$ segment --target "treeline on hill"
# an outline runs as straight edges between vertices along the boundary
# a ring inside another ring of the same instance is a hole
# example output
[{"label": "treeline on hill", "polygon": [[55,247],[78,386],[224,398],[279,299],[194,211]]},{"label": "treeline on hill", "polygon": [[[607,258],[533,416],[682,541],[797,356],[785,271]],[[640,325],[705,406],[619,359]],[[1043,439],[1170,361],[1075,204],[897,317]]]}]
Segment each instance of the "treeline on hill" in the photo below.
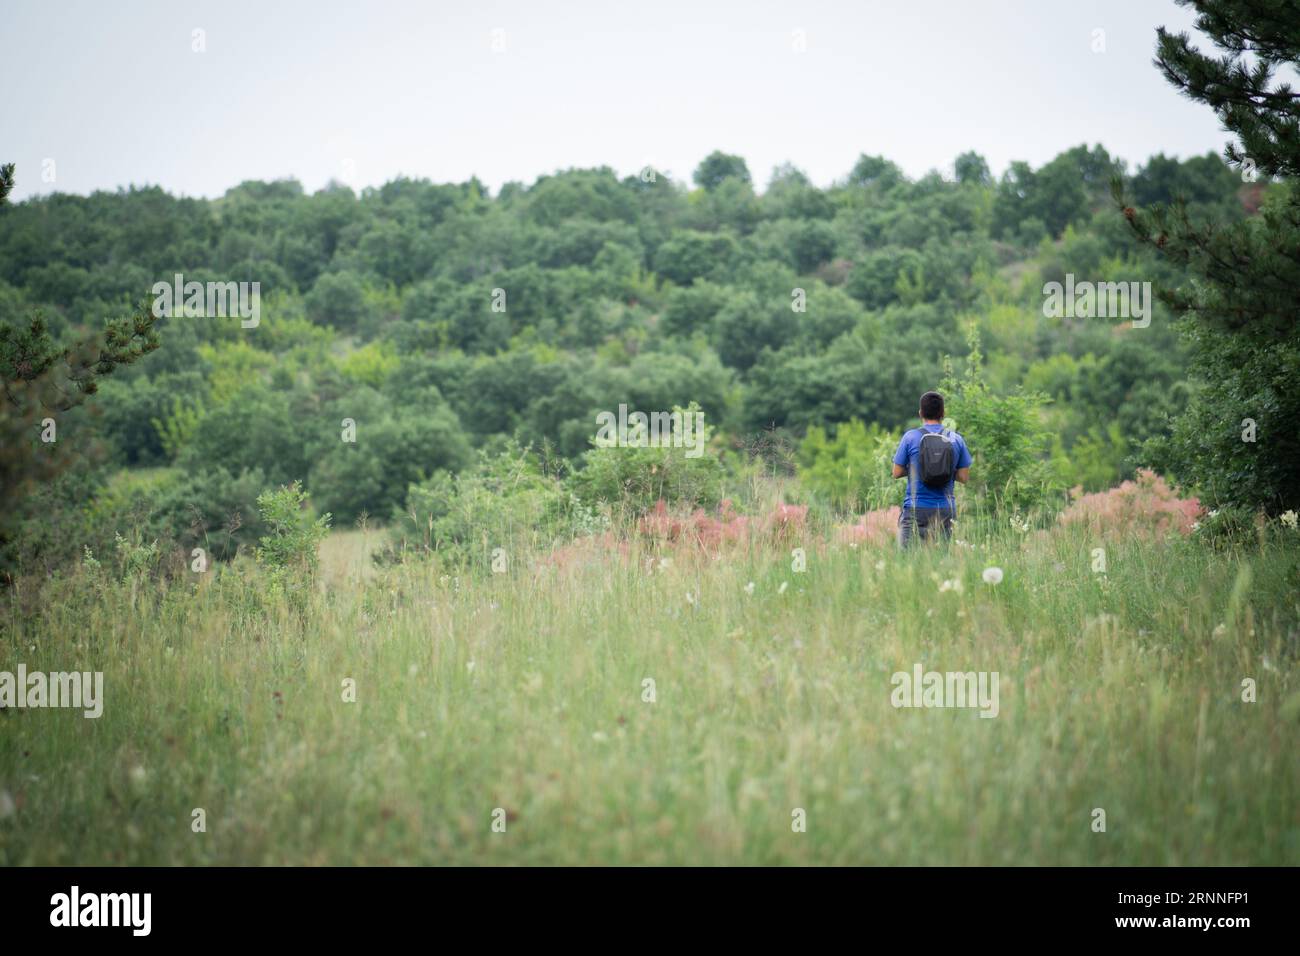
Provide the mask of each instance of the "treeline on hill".
[{"label": "treeline on hill", "polygon": [[[989,488],[1025,511],[1073,486],[1099,490],[1133,474],[1143,442],[1163,436],[1189,396],[1187,357],[1172,314],[1160,304],[1146,329],[1116,318],[1045,318],[1043,284],[1066,278],[1179,286],[1182,267],[1135,240],[1109,192],[1113,178],[1141,205],[1185,199],[1193,219],[1238,223],[1285,186],[1249,183],[1213,154],[1184,161],[1157,156],[1131,174],[1102,148],[1078,146],[1037,169],[1017,162],[996,182],[978,154],[958,156],[952,175],[909,180],[888,159],[863,155],[843,181],[822,190],[791,166],[776,169],[760,194],[743,159],[715,151],[694,171],[694,189],[654,169],[620,179],[610,168],[572,170],[501,188],[400,179],[358,194],[336,184],[308,196],[296,181],[246,182],[215,201],[174,197],[158,188],[40,198],[0,207],[0,310],[5,384],[34,376],[19,340],[48,334],[47,352],[80,340],[107,317],[131,315],[159,281],[259,282],[261,324],[244,329],[237,318],[142,318],[133,332],[160,340],[101,367],[94,394],[56,414],[57,443],[30,442],[34,455],[66,455],[62,465],[6,502],[3,566],[36,570],[113,547],[114,536],[160,541],[182,553],[201,545],[217,559],[254,544],[266,528],[255,504],[260,492],[299,480],[336,526],[365,518],[399,527],[403,542],[444,549],[486,536],[483,523],[506,519],[541,529],[600,527],[603,508],[635,485],[638,460],[656,475],[640,497],[686,504],[716,502],[724,485],[754,471],[800,472],[800,494],[847,509],[881,506],[902,491],[878,480],[896,431],[914,418],[919,393],[944,381],[954,392],[954,415],[1021,432],[992,437],[983,451],[1000,483]],[[663,478],[663,457],[589,452],[597,411],[665,410],[695,402],[715,433],[710,457]],[[503,488],[526,500],[513,515],[488,517],[508,505]],[[355,442],[341,440],[345,419],[355,423]]]}]

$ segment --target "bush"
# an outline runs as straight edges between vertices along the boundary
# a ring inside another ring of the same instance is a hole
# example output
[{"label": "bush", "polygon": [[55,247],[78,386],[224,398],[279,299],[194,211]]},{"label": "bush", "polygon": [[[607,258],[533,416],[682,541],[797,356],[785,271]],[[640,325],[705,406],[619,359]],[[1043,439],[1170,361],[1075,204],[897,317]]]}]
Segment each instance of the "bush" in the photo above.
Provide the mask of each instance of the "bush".
[{"label": "bush", "polygon": [[1228,550],[1241,547],[1248,547],[1257,543],[1265,525],[1261,513],[1247,507],[1230,505],[1225,505],[1204,513],[1190,526],[1193,538],[1217,550]]},{"label": "bush", "polygon": [[873,424],[869,428],[856,418],[834,427],[834,437],[828,439],[825,430],[818,426],[811,426],[799,450],[799,479],[806,487],[836,508],[851,511],[885,508],[896,501],[897,490],[890,468],[900,437]]},{"label": "bush", "polygon": [[[402,507],[409,486],[440,470],[456,471],[470,462],[470,447],[456,416],[436,394],[417,396],[412,389],[400,405],[368,389],[359,389],[329,406],[328,428],[321,429],[308,482],[319,508],[330,511],[340,522],[352,524],[364,514],[383,518]],[[354,442],[342,441],[338,427],[349,417],[355,426]]]},{"label": "bush", "polygon": [[1051,493],[1060,489],[1049,468],[1046,458],[1051,437],[1042,427],[1039,411],[1048,399],[1042,395],[1020,391],[1001,396],[993,394],[983,379],[978,330],[972,325],[968,337],[970,348],[966,375],[956,380],[950,362],[945,361],[945,378],[940,390],[945,394],[947,418],[965,440],[973,458],[968,491],[974,493],[976,505],[999,510],[1003,509],[1026,513],[1042,505]]},{"label": "bush", "polygon": [[40,489],[31,500],[33,514],[22,524],[22,533],[5,557],[5,567],[19,567],[28,572],[49,571],[84,555],[86,548],[99,557],[114,551],[119,537],[157,542],[159,559],[155,569],[165,574],[187,568],[193,548],[202,547],[210,559],[230,560],[268,530],[258,513],[256,499],[266,485],[261,471],[248,469],[236,475],[220,467],[187,472],[177,468],[124,470],[109,476],[95,469],[69,471]]},{"label": "bush", "polygon": [[301,575],[314,576],[318,566],[318,546],[329,530],[331,515],[327,513],[314,519],[307,505],[307,495],[298,482],[275,490],[264,492],[257,499],[259,513],[269,529],[269,533],[261,538],[256,554],[258,563],[271,570],[273,576]]},{"label": "bush", "polygon": [[409,487],[405,511],[396,518],[391,544],[380,559],[391,559],[406,552],[436,554],[450,566],[489,568],[495,552],[499,569],[502,553],[508,568],[510,556],[528,549],[549,547],[557,542],[604,529],[607,523],[594,509],[581,504],[556,475],[544,471],[536,454],[509,442],[505,450],[495,455],[482,455],[477,467],[453,477],[444,471]]},{"label": "bush", "polygon": [[1136,481],[1126,481],[1107,491],[1077,496],[1073,503],[1061,513],[1058,519],[1062,525],[1081,525],[1100,535],[1138,534],[1143,535],[1162,535],[1172,532],[1191,534],[1203,510],[1196,498],[1180,499],[1161,477],[1148,470],[1139,470]]},{"label": "bush", "polygon": [[1199,383],[1184,411],[1173,420],[1171,435],[1153,437],[1143,449],[1144,463],[1173,475],[1219,509],[1232,504],[1253,511],[1262,509],[1272,516],[1300,506],[1300,473],[1294,465],[1300,458],[1300,436],[1293,425],[1300,414],[1300,332],[1277,336],[1265,342],[1189,323],[1185,329]]},{"label": "bush", "polygon": [[[704,450],[698,457],[687,457],[685,447],[598,445],[596,437],[591,440],[594,447],[586,453],[584,468],[572,478],[571,486],[579,500],[590,507],[606,504],[623,518],[635,518],[645,514],[660,500],[672,508],[693,509],[698,507],[710,509],[717,505],[721,496],[724,470],[709,442],[712,430],[697,417],[695,438]],[[673,442],[683,441],[682,420],[676,413],[699,415],[701,409],[693,401],[688,408],[674,407]],[[629,441],[638,441],[636,434],[629,434]]]},{"label": "bush", "polygon": [[244,470],[236,474],[219,467],[188,474],[169,471],[160,477],[154,491],[144,493],[137,498],[137,507],[147,509],[150,532],[189,556],[194,547],[203,547],[210,557],[223,560],[232,559],[241,551],[250,547],[268,530],[258,510],[257,499],[267,485],[260,469]]},{"label": "bush", "polygon": [[[193,472],[219,465],[235,472],[256,469],[261,471],[270,483],[281,485],[305,478],[308,470],[302,420],[283,393],[275,392],[259,381],[252,381],[240,387],[223,403],[207,409],[201,419],[187,433],[186,442],[177,459],[177,464]],[[231,374],[243,377],[245,371]]]}]

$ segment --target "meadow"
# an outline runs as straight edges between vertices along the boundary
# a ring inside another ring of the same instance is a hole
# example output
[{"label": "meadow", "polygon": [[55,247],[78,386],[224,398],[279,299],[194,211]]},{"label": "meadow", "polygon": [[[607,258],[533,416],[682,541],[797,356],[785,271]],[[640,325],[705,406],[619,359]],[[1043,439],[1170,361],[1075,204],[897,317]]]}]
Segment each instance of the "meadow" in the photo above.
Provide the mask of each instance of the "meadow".
[{"label": "meadow", "polygon": [[[374,566],[377,531],[335,531],[323,542],[319,574],[296,593],[269,589],[259,566],[242,559],[168,584],[86,564],[9,603],[0,668],[103,670],[104,716],[94,721],[68,709],[0,712],[1,864],[822,864],[1189,865],[1294,864],[1300,860],[1300,701],[1296,532],[1277,525],[1248,547],[1216,548],[1180,534],[1107,536],[1105,574],[1093,570],[1098,537],[1087,528],[958,527],[959,543],[902,554],[890,544],[846,542],[816,523],[709,549],[633,535],[553,552],[511,552],[505,572],[450,574],[430,560]],[[975,710],[892,707],[891,674],[924,669],[999,673],[999,715],[985,720]],[[988,566],[1004,572],[996,585],[983,580]]]}]

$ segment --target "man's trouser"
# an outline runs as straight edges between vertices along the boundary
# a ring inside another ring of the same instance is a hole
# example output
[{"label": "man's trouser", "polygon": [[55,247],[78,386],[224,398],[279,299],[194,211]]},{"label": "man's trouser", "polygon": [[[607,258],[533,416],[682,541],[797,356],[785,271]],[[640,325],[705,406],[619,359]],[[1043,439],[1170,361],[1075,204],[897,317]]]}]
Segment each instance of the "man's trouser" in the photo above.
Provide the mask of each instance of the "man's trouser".
[{"label": "man's trouser", "polygon": [[953,510],[945,507],[929,508],[925,507],[913,508],[904,506],[901,510],[898,531],[898,542],[901,547],[907,547],[918,539],[931,541],[951,538],[952,526]]}]

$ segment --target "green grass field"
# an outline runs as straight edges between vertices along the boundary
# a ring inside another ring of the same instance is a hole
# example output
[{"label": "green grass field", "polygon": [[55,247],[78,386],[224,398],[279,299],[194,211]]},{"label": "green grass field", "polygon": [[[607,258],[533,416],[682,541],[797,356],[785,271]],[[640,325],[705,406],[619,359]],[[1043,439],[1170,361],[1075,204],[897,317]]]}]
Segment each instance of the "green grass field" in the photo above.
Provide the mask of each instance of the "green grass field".
[{"label": "green grass field", "polygon": [[[1072,532],[909,554],[836,544],[815,536],[710,555],[682,548],[601,553],[560,566],[518,554],[506,574],[447,577],[425,564],[373,569],[365,557],[377,534],[333,533],[324,546],[320,579],[304,607],[266,597],[253,566],[170,586],[108,582],[84,572],[10,603],[0,669],[104,671],[105,713],[96,721],[69,710],[9,710],[0,715],[0,787],[11,799],[0,825],[0,864],[1291,864],[1300,862],[1299,550],[1272,542],[1243,555],[1218,553],[1184,540],[1109,542],[1107,575],[1090,570],[1091,540]],[[987,720],[971,709],[894,709],[890,676],[917,663],[937,671],[998,671],[1000,714]],[[791,547],[807,548],[807,572],[791,571]],[[996,587],[980,580],[990,564],[1006,572]],[[1257,682],[1257,701],[1242,701],[1244,678]],[[204,809],[207,832],[193,832],[194,809]],[[1105,832],[1094,832],[1095,808],[1105,810]]]}]

